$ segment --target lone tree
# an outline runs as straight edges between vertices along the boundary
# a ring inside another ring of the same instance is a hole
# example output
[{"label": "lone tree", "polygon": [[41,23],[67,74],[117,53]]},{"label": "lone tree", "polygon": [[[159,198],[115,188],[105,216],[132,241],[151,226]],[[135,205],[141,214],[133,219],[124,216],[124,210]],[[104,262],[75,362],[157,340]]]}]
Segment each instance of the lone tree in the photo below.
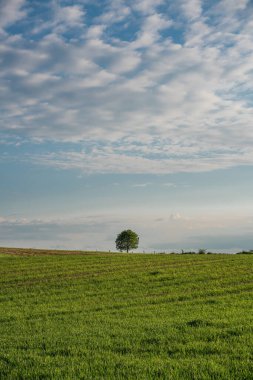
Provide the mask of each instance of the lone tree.
[{"label": "lone tree", "polygon": [[128,253],[130,249],[134,249],[138,248],[139,238],[139,236],[133,231],[129,229],[123,231],[119,234],[118,235],[115,242],[116,244],[116,249],[122,252],[123,251],[125,250]]}]

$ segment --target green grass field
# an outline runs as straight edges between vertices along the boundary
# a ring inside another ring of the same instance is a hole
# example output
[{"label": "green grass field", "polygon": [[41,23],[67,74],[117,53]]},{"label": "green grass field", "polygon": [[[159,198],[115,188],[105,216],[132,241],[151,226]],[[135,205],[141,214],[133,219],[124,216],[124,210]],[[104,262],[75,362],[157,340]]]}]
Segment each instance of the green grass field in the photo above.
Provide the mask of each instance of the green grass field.
[{"label": "green grass field", "polygon": [[221,379],[250,380],[253,376],[253,255],[165,255],[93,253],[67,255],[62,252],[37,251],[0,249],[0,379],[133,379],[137,380],[160,379],[180,380],[185,379]]}]

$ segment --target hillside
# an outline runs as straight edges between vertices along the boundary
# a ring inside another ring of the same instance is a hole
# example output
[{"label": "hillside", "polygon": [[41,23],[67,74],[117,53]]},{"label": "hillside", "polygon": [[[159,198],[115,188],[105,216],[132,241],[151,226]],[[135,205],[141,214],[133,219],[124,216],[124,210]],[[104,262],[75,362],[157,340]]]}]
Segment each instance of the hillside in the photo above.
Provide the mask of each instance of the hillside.
[{"label": "hillside", "polygon": [[253,379],[253,255],[162,255],[103,253],[90,253],[59,251],[6,249],[0,247],[0,379],[133,379],[137,380],[160,379],[172,380],[193,379],[237,379]]}]

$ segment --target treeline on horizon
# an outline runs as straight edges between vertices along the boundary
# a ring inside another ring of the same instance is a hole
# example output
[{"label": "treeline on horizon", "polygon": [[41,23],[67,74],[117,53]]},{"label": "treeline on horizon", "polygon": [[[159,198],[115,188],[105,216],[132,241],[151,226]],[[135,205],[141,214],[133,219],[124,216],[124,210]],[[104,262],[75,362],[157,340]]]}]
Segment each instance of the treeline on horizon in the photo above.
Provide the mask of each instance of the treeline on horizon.
[{"label": "treeline on horizon", "polygon": [[[115,254],[119,252],[110,251],[90,250],[74,250],[54,249],[28,248],[0,247],[0,254],[2,253],[18,255],[23,255],[46,254],[75,254],[73,255],[82,254],[95,254],[106,253]],[[244,250],[237,252],[233,253],[229,252],[212,252],[205,249],[200,249],[197,251],[190,250],[188,251],[182,249],[180,252],[158,251],[150,251],[136,252],[136,254],[156,254],[179,255],[183,255],[190,254],[195,255],[202,254],[200,255],[209,254],[249,254],[253,254],[253,249],[248,250]],[[128,252],[133,255],[133,252]],[[120,253],[127,254],[122,252]]]},{"label": "treeline on horizon", "polygon": [[[218,252],[214,253],[216,252],[207,251],[206,249],[200,249],[196,252],[197,251],[189,251],[181,250],[181,252],[168,252],[167,254],[253,254],[253,249],[248,251],[244,250],[234,253]],[[167,253],[165,252],[156,252],[161,254],[165,254]],[[155,250],[154,253],[156,253]]]},{"label": "treeline on horizon", "polygon": [[[198,252],[192,251],[186,251],[182,250],[181,253],[182,254],[215,254],[214,252],[208,251],[204,249],[199,249],[199,251]],[[234,254],[253,254],[253,250],[249,250],[249,251],[244,250],[242,251],[237,252]],[[215,253],[218,254],[223,254],[221,253]],[[222,253],[225,254],[227,253]]]}]

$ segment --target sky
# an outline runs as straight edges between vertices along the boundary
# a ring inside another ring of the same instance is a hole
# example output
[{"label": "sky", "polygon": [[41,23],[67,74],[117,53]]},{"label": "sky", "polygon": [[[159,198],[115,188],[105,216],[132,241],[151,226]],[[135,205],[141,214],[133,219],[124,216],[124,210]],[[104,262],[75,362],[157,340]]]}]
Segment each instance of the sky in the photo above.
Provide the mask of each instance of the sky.
[{"label": "sky", "polygon": [[217,252],[232,252],[253,248],[253,10],[253,0],[0,0],[0,246],[44,248],[115,250],[115,240],[118,233],[129,228],[137,232],[140,238],[139,251],[160,252],[205,249]]}]

